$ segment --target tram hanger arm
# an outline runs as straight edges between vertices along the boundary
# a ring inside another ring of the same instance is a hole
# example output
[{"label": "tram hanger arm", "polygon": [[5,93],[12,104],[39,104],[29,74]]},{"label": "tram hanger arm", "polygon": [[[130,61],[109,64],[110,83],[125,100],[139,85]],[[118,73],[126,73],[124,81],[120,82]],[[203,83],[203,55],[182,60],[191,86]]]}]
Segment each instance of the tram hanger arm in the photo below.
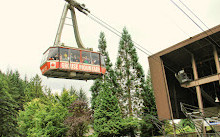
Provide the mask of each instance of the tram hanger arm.
[{"label": "tram hanger arm", "polygon": [[76,8],[81,12],[87,15],[87,14],[91,12],[89,10],[85,8],[85,5],[81,4],[80,4],[74,0],[64,0],[69,3],[66,5],[65,5],[63,14],[62,15],[59,27],[57,33],[56,38],[54,44],[55,45],[59,45],[60,41],[61,35],[63,28],[66,16],[67,16],[67,11],[70,10],[71,12],[72,19],[74,31],[76,42],[78,47],[82,49],[86,49],[81,40],[78,28],[77,21],[75,13],[75,9],[73,8]]},{"label": "tram hanger arm", "polygon": [[72,6],[79,10],[81,12],[87,15],[89,15],[87,14],[91,12],[85,7],[85,4],[81,4],[77,2],[74,0],[64,0],[67,2]]},{"label": "tram hanger arm", "polygon": [[74,31],[76,42],[79,48],[84,49],[85,49],[85,47],[82,42],[80,36],[79,32],[78,27],[77,21],[74,8],[73,6],[69,5],[69,8],[71,12],[72,20],[72,21],[74,25],[73,24]]}]

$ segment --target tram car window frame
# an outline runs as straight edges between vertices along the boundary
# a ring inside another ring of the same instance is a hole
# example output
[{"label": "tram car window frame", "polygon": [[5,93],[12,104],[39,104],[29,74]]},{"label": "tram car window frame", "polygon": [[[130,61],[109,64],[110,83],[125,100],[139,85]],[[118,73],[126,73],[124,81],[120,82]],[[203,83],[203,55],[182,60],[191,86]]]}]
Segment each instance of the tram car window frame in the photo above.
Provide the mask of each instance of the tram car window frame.
[{"label": "tram car window frame", "polygon": [[91,52],[85,51],[80,51],[82,52],[81,56],[82,54],[82,61],[80,62],[87,64],[91,64]]},{"label": "tram car window frame", "polygon": [[81,59],[81,55],[80,50],[72,49],[70,49],[70,62],[82,62],[80,61]]},{"label": "tram car window frame", "polygon": [[94,65],[100,65],[100,60],[99,57],[100,59],[100,54],[98,53],[93,53],[92,51],[91,55],[92,59],[91,64]]},{"label": "tram car window frame", "polygon": [[59,48],[60,50],[60,61],[63,62],[69,62],[69,49],[67,48]]}]

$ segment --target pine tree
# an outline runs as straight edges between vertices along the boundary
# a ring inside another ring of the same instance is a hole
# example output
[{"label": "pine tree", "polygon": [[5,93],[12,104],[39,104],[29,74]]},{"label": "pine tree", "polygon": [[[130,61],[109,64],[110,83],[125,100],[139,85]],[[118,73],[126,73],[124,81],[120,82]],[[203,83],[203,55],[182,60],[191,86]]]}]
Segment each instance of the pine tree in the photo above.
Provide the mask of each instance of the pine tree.
[{"label": "pine tree", "polygon": [[156,105],[154,96],[153,91],[151,80],[150,73],[148,73],[146,82],[145,91],[147,92],[142,92],[141,95],[143,99],[144,103],[143,104],[143,117],[142,115],[143,122],[141,126],[141,137],[149,136],[153,136],[160,135],[159,129],[151,122],[151,116],[155,116],[156,118],[157,114]]},{"label": "pine tree", "polygon": [[91,95],[92,96],[91,101],[91,108],[94,109],[95,109],[96,104],[95,106],[96,97],[98,96],[100,89],[100,87],[102,83],[102,78],[97,78],[92,86],[91,85],[90,91],[92,92]]},{"label": "pine tree", "polygon": [[[141,118],[142,116],[144,103],[142,94],[146,94],[147,92],[145,76],[142,67],[138,61],[138,58],[136,50],[130,35],[126,29],[125,27],[123,30],[121,39],[119,43],[118,55],[115,69],[117,77],[117,82],[120,84],[121,90],[118,90],[118,93],[116,94],[119,99],[119,103],[123,116],[124,119],[134,120],[135,124],[136,122],[135,118]],[[133,127],[131,126],[127,134],[133,137],[134,137],[137,131],[137,127],[134,123]]]},{"label": "pine tree", "polygon": [[119,134],[121,130],[121,125],[122,119],[120,109],[118,103],[118,101],[115,95],[113,95],[112,89],[109,88],[110,84],[106,82],[104,82],[100,88],[99,95],[98,95],[96,100],[97,104],[96,108],[94,112],[94,126],[95,134],[99,137],[112,137],[118,135],[120,135]]},{"label": "pine tree", "polygon": [[17,110],[18,106],[16,101],[14,100],[12,96],[9,92],[10,92],[9,83],[7,76],[6,76],[0,72],[0,122],[1,120],[0,129],[0,136],[16,136],[18,135],[17,126],[17,119],[16,121],[17,114]]},{"label": "pine tree", "polygon": [[63,90],[61,94],[61,95],[56,94],[55,96],[59,103],[63,105],[64,107],[68,108],[76,99],[77,98],[75,94],[71,95],[69,91],[65,88],[63,88]]},{"label": "pine tree", "polygon": [[120,92],[118,93],[118,97],[120,102],[120,106],[124,117],[133,116],[137,117],[140,116],[141,110],[142,104],[143,106],[143,101],[141,97],[141,92],[146,92],[145,85],[145,79],[144,72],[141,65],[138,62],[138,58],[136,50],[132,41],[131,37],[128,33],[128,32],[125,27],[123,30],[122,37],[119,44],[118,57],[117,56],[116,66],[117,82],[120,84],[121,88]]},{"label": "pine tree", "polygon": [[72,88],[74,87],[72,85],[70,88],[69,94],[70,92],[70,95],[76,95],[76,89]]},{"label": "pine tree", "polygon": [[88,102],[88,99],[85,92],[84,92],[82,88],[77,92],[77,94],[78,100],[85,101],[83,102]]},{"label": "pine tree", "polygon": [[17,102],[18,106],[17,110],[21,110],[23,109],[23,105],[25,101],[25,97],[24,97],[25,95],[24,90],[25,86],[25,82],[20,78],[20,75],[18,71],[13,72],[12,70],[10,71],[8,71],[7,75],[9,88],[9,92],[12,96],[13,99]]},{"label": "pine tree", "polygon": [[107,51],[107,43],[105,37],[105,35],[102,31],[100,34],[99,44],[98,46],[99,50],[105,58],[106,71],[104,79],[110,83],[111,83],[115,86],[117,85],[116,80],[115,74],[113,69],[112,67],[112,63],[111,63],[109,55]]},{"label": "pine tree", "polygon": [[42,81],[40,77],[38,77],[40,76],[36,74],[35,77],[31,78],[30,82],[28,82],[24,92],[25,92],[25,98],[26,102],[30,102],[32,99],[36,98],[40,98],[44,96],[43,90]]},{"label": "pine tree", "polygon": [[[107,49],[107,44],[106,40],[105,35],[102,31],[100,34],[98,49],[99,47],[99,52],[102,53],[103,56],[105,56],[105,58],[106,72],[104,77],[105,78],[101,77],[95,80],[94,84],[93,85],[90,89],[92,93],[92,100],[91,98],[92,109],[96,108],[95,107],[95,101],[97,96],[98,96],[100,89],[103,80],[107,81],[110,85],[109,89],[110,88],[112,88],[119,89],[119,85],[117,84],[116,77],[115,73],[112,67],[112,63],[111,63],[109,55],[106,49]],[[113,94],[117,93],[116,91],[118,90],[114,90],[113,93]]]}]

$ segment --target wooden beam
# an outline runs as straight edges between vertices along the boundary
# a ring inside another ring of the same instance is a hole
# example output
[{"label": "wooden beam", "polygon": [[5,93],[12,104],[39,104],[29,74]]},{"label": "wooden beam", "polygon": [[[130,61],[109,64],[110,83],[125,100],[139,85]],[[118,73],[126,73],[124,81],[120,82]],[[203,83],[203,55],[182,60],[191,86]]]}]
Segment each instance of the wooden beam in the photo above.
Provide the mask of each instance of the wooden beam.
[{"label": "wooden beam", "polygon": [[197,86],[209,83],[216,81],[218,81],[219,80],[220,74],[214,74],[216,75],[212,75],[207,77],[200,78],[196,80],[192,81],[188,83],[185,83],[181,84],[181,87],[188,88]]}]

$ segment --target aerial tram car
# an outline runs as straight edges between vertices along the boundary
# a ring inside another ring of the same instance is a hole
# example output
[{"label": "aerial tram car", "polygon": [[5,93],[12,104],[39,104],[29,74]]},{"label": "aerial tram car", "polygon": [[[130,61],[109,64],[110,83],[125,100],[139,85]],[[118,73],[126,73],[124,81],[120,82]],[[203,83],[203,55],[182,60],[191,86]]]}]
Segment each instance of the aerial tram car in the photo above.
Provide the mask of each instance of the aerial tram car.
[{"label": "aerial tram car", "polygon": [[[43,57],[40,68],[43,75],[47,77],[58,78],[72,79],[83,80],[93,80],[105,74],[106,70],[104,61],[104,57],[101,53],[93,51],[91,51],[93,50],[88,48],[86,49],[82,43],[80,37],[74,8],[78,9],[81,12],[87,15],[90,11],[84,7],[86,6],[73,0],[64,0],[69,3],[68,4],[64,6],[63,14],[62,15],[55,40],[54,45],[55,46],[50,47],[44,52]],[[65,46],[64,45],[60,43],[61,35],[65,22],[68,10],[70,10],[72,18],[73,25],[76,42],[78,46],[78,48],[71,47]]]}]

